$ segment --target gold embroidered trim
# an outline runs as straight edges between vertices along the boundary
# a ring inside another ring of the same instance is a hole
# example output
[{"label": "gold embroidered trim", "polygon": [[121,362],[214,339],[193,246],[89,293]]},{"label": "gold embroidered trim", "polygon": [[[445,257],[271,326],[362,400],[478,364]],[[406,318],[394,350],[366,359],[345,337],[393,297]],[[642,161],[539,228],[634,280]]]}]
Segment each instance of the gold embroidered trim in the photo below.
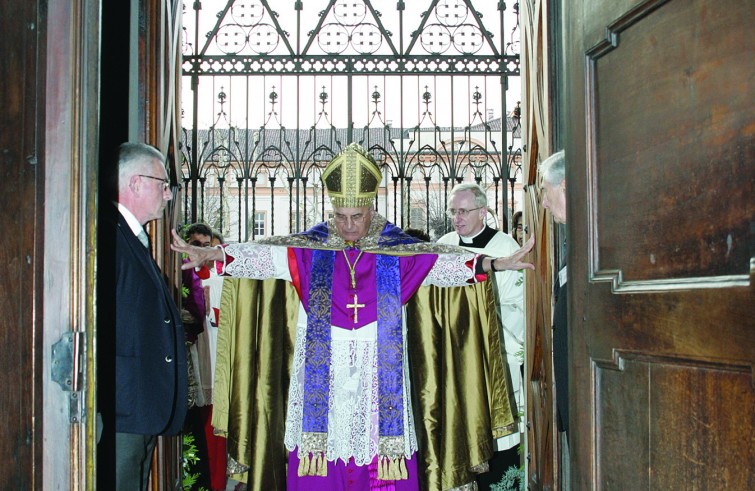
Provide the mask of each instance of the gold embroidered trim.
[{"label": "gold embroidered trim", "polygon": [[301,441],[298,452],[299,459],[298,476],[327,476],[327,459],[325,455],[327,448],[327,433],[317,432],[303,432]]},{"label": "gold embroidered trim", "polygon": [[302,434],[299,453],[300,455],[311,452],[325,452],[327,449],[327,433],[321,432],[303,432]]},{"label": "gold embroidered trim", "polygon": [[227,466],[226,471],[227,475],[240,474],[249,471],[249,466],[244,465],[240,463],[231,457],[229,455],[227,458]]},{"label": "gold embroidered trim", "polygon": [[[469,250],[453,245],[444,245],[425,242],[388,246],[379,244],[380,235],[388,221],[379,214],[375,214],[370,225],[367,235],[352,246],[366,252],[393,255],[435,254],[446,254],[469,255]],[[343,238],[337,235],[334,221],[332,218],[328,223],[328,228],[331,232],[325,242],[317,242],[304,235],[275,236],[261,239],[256,243],[270,245],[326,250],[340,250],[353,245],[346,243]]]}]

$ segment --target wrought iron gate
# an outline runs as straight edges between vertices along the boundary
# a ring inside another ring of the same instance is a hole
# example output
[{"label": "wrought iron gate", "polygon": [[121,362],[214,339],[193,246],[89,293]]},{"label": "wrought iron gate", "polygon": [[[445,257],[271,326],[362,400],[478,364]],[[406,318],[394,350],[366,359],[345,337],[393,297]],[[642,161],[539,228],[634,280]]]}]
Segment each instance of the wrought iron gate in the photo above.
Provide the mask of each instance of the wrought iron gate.
[{"label": "wrought iron gate", "polygon": [[182,134],[180,145],[186,222],[205,221],[226,234],[226,240],[241,240],[302,230],[328,217],[329,205],[319,178],[324,165],[349,142],[358,142],[371,152],[385,174],[377,203],[378,211],[400,226],[420,228],[437,237],[449,228],[444,213],[450,188],[457,182],[476,181],[489,191],[490,206],[502,229],[521,200],[514,197],[520,192],[519,109],[516,100],[507,104],[509,77],[519,76],[519,3],[463,0],[420,0],[391,2],[388,10],[380,12],[372,0],[315,0],[276,2],[261,0],[202,0],[184,8]]}]

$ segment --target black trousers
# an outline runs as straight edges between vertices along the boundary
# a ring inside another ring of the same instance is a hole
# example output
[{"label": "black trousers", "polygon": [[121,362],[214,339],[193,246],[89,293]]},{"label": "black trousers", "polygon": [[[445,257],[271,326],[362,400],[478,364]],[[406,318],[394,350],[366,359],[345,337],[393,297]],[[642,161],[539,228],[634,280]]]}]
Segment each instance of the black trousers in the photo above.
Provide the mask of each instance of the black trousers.
[{"label": "black trousers", "polygon": [[156,442],[156,435],[143,435],[124,433],[115,433],[116,479],[116,491],[146,491],[153,453]]}]

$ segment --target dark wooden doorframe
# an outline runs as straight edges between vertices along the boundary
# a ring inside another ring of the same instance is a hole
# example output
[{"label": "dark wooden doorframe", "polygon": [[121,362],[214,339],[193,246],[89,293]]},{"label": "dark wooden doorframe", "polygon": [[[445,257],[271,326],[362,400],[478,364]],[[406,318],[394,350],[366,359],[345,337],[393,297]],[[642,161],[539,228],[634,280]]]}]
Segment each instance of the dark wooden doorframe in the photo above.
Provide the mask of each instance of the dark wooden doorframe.
[{"label": "dark wooden doorframe", "polygon": [[560,490],[559,476],[563,471],[559,457],[559,444],[555,413],[555,393],[552,357],[552,319],[553,278],[562,254],[555,251],[554,242],[560,235],[547,211],[542,208],[539,184],[538,163],[559,148],[563,129],[559,107],[563,100],[559,74],[562,67],[559,54],[561,49],[561,30],[558,4],[560,0],[540,0],[522,3],[522,96],[523,118],[522,122],[523,148],[522,164],[525,186],[525,198],[524,215],[526,236],[534,235],[538,241],[532,258],[536,268],[535,272],[527,275],[527,329],[525,369],[527,400],[527,447],[525,463],[528,490]]}]

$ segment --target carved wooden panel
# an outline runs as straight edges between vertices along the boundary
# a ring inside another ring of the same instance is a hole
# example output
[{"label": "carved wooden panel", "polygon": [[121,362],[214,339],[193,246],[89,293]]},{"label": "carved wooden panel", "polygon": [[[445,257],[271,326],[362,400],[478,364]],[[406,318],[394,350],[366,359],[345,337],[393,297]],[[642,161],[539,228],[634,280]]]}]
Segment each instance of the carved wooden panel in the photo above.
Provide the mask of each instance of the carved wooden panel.
[{"label": "carved wooden panel", "polygon": [[[621,481],[627,476],[634,476],[631,485],[632,489],[675,489],[693,482],[698,489],[753,489],[753,474],[730,471],[754,462],[755,452],[752,437],[755,431],[755,394],[751,388],[753,374],[750,366],[683,359],[640,356],[628,353],[616,355],[617,363],[597,363],[595,367],[595,388],[599,411],[595,418],[602,423],[596,435],[597,473],[598,481],[602,489],[623,489],[630,483]],[[686,460],[694,465],[682,465]],[[631,386],[632,390],[620,389]],[[742,453],[731,451],[738,448]]]},{"label": "carved wooden panel", "polygon": [[[165,275],[172,284],[175,301],[180,305],[180,258],[169,249],[170,230],[176,227],[181,213],[181,194],[177,184],[178,174],[176,156],[177,131],[180,112],[178,99],[181,56],[180,47],[181,24],[180,20],[183,3],[173,0],[148,0],[141,3],[140,15],[144,20],[139,29],[139,54],[137,70],[139,74],[138,89],[139,94],[137,111],[138,139],[156,146],[167,156],[167,171],[173,185],[173,198],[166,208],[163,219],[151,223],[151,233],[158,263]],[[182,477],[181,455],[182,443],[180,437],[161,437],[153,466],[153,490],[174,489]]]},{"label": "carved wooden panel", "polygon": [[[755,131],[752,125],[755,103],[752,93],[755,63],[740,63],[736,60],[752,57],[752,33],[729,30],[738,18],[755,15],[753,3],[727,0],[713,6],[703,1],[643,2],[607,26],[606,38],[587,52],[588,85],[589,147],[587,152],[592,190],[590,199],[591,243],[595,279],[613,279],[616,289],[630,290],[707,287],[714,281],[722,286],[748,284],[751,248],[752,195],[755,190]],[[723,69],[730,64],[737,69]]]},{"label": "carved wooden panel", "polygon": [[[3,49],[0,71],[3,112],[0,118],[0,155],[3,189],[0,199],[0,225],[6,234],[0,257],[7,273],[0,305],[4,349],[0,355],[0,399],[6,420],[0,435],[0,460],[5,464],[0,483],[1,489],[84,489],[93,481],[93,468],[85,464],[94,460],[94,411],[92,330],[94,311],[93,294],[94,169],[97,128],[96,116],[98,57],[98,3],[90,0],[51,2],[11,0],[0,3],[0,38]],[[52,346],[71,331],[79,331],[73,352],[76,362],[58,384],[52,377],[53,366],[65,366],[64,359],[55,365]]]}]

